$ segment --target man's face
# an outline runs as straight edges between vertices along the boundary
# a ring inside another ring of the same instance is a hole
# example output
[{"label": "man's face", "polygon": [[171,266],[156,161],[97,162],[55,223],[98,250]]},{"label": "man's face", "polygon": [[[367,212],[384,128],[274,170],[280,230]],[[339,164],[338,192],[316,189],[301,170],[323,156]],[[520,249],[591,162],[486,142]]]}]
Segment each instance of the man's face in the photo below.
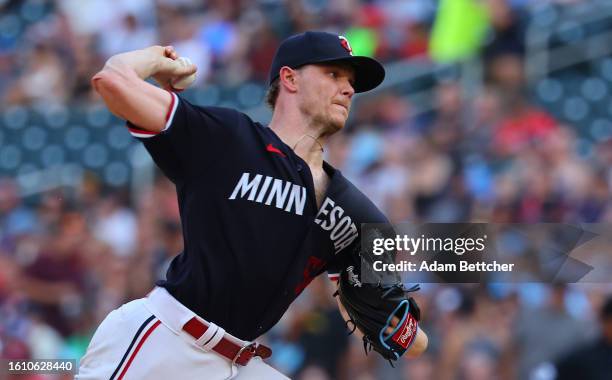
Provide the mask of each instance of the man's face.
[{"label": "man's face", "polygon": [[329,63],[331,64],[318,64],[306,65],[299,71],[300,81],[300,111],[310,117],[311,121],[324,126],[323,134],[332,134],[343,128],[349,114],[352,97],[355,93],[353,86],[355,79],[354,71],[348,64]]}]

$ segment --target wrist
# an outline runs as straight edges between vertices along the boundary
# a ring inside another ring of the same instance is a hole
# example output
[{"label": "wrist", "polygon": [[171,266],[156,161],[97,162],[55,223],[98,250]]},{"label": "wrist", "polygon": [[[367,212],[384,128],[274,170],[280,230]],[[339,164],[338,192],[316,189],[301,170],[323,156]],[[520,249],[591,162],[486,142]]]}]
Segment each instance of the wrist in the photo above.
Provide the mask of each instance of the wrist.
[{"label": "wrist", "polygon": [[134,68],[137,74],[140,78],[144,80],[155,75],[160,71],[162,63],[164,56],[164,48],[161,46],[153,46],[137,51],[139,54],[139,65]]}]

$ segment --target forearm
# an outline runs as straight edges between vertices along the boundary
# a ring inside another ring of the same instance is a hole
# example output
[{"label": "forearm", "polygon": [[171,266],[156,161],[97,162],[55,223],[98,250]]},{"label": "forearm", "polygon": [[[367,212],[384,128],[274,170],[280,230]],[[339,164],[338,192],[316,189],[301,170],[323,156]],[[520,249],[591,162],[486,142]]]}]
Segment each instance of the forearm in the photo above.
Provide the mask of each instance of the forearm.
[{"label": "forearm", "polygon": [[131,51],[115,55],[108,59],[103,70],[109,70],[113,72],[128,75],[134,74],[139,78],[143,80],[148,78],[157,74],[164,61],[171,59],[164,55],[164,48],[161,46],[154,46],[144,49]]},{"label": "forearm", "polygon": [[[92,78],[92,85],[96,91],[100,95],[111,112],[119,117],[130,121],[142,129],[154,132],[162,131],[166,123],[165,117],[171,104],[172,98],[166,90],[171,89],[173,80],[194,74],[197,69],[193,64],[187,65],[181,63],[178,59],[178,55],[171,46],[153,46],[148,48],[115,55],[108,60],[103,69]],[[161,89],[143,80],[152,76],[161,87]]]}]

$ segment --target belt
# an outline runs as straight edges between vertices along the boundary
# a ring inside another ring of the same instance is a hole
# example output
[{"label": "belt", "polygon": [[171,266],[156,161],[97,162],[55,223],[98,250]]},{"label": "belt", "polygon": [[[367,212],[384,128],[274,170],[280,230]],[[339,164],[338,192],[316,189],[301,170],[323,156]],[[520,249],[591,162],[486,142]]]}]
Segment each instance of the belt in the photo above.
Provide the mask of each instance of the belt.
[{"label": "belt", "polygon": [[[226,337],[225,333],[221,340],[211,349],[219,354],[231,360],[232,364],[238,364],[244,366],[246,366],[253,357],[258,356],[265,359],[271,356],[272,350],[267,346],[254,342],[246,344],[242,346],[232,341]],[[193,316],[183,327],[183,330],[189,334],[197,340],[203,336],[209,328],[209,327]],[[209,341],[213,339],[212,336]],[[204,342],[205,344],[209,342]]]}]

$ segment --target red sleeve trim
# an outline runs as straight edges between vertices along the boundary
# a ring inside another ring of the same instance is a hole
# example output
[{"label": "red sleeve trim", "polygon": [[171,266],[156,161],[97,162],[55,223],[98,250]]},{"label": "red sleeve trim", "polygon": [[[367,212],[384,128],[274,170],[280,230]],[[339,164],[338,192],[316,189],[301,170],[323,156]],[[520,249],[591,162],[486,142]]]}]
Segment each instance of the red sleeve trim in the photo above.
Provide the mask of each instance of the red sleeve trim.
[{"label": "red sleeve trim", "polygon": [[137,127],[132,124],[128,127],[128,129],[131,135],[138,138],[149,138],[153,137],[162,132],[168,129],[172,123],[176,110],[178,106],[178,96],[172,92],[168,91],[171,96],[171,102],[165,116],[165,125],[163,130],[159,132],[154,132],[142,129]]}]

